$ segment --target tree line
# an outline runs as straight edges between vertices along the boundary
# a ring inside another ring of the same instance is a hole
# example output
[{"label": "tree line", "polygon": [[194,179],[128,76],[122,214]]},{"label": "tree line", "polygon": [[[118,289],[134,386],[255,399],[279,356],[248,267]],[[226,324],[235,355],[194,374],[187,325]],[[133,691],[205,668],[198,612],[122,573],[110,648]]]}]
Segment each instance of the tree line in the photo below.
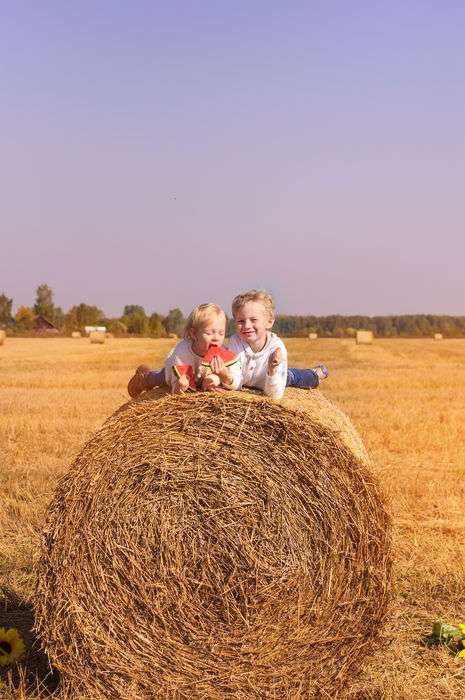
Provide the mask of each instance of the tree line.
[{"label": "tree line", "polygon": [[55,326],[62,334],[67,335],[74,331],[83,331],[86,326],[105,326],[108,331],[118,336],[126,334],[159,337],[166,336],[172,334],[181,335],[185,324],[185,319],[182,312],[179,308],[174,308],[165,316],[154,311],[148,315],[142,305],[130,304],[125,306],[121,316],[113,318],[107,317],[104,311],[97,306],[84,303],[72,306],[66,313],[58,306],[54,304],[54,292],[47,284],[42,284],[37,287],[35,303],[31,306],[20,306],[13,316],[13,300],[4,293],[0,294],[0,327],[8,328],[10,332],[21,334],[33,331],[36,317],[41,316]]},{"label": "tree line", "polygon": [[[33,330],[36,317],[42,316],[54,325],[62,334],[66,335],[74,331],[83,331],[85,326],[106,326],[107,330],[117,336],[132,335],[163,337],[172,334],[181,335],[186,321],[180,308],[171,309],[165,316],[155,311],[148,314],[142,305],[129,304],[124,307],[121,317],[109,318],[98,306],[81,303],[72,307],[65,313],[61,307],[54,305],[54,292],[46,283],[37,286],[35,303],[31,306],[20,306],[13,315],[13,300],[4,293],[0,294],[0,327],[6,328],[12,333],[27,333]],[[277,315],[273,330],[279,335],[285,337],[306,337],[310,333],[316,333],[321,337],[353,337],[358,329],[370,330],[378,337],[428,337],[440,332],[444,337],[465,337],[465,316],[454,316],[421,314],[379,316],[345,315],[316,316],[312,315]],[[234,332],[233,320],[228,319],[228,336]]]}]

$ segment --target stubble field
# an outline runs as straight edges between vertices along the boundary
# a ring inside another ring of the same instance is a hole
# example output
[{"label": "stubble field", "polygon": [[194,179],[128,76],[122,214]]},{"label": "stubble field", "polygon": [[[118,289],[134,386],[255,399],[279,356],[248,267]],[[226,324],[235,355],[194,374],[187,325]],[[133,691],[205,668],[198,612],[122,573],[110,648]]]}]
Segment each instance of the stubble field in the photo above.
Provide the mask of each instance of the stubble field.
[{"label": "stubble field", "polygon": [[[375,471],[389,499],[394,522],[395,568],[395,599],[389,624],[384,631],[385,646],[367,665],[364,672],[346,696],[351,699],[434,700],[441,698],[465,698],[465,662],[440,649],[425,649],[420,642],[436,618],[465,623],[465,340],[377,340],[373,346],[356,346],[352,340],[287,339],[290,365],[305,367],[322,360],[331,368],[322,390],[351,417],[373,459]],[[126,385],[133,367],[143,362],[159,367],[174,340],[112,339],[104,345],[91,345],[87,339],[8,339],[0,352],[0,611],[8,601],[9,609],[27,607],[34,589],[33,561],[37,555],[44,512],[56,484],[86,440],[114,410],[127,400]],[[35,697],[20,690],[15,697]],[[12,697],[4,687],[0,696]]]}]

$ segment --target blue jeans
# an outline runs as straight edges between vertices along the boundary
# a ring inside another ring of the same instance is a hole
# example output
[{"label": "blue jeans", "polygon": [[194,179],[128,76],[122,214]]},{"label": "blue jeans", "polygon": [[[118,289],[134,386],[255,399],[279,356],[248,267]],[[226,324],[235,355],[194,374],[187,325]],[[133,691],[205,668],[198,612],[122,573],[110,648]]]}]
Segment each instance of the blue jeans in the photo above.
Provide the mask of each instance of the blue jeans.
[{"label": "blue jeans", "polygon": [[298,388],[315,388],[319,386],[319,378],[316,372],[312,369],[288,368],[286,386]]},{"label": "blue jeans", "polygon": [[165,375],[164,368],[158,370],[151,370],[145,373],[144,378],[144,384],[147,389],[151,389],[155,387],[163,385],[165,382]]},{"label": "blue jeans", "polygon": [[[286,386],[298,388],[316,388],[319,384],[319,378],[316,372],[311,369],[307,369],[289,368],[287,374],[287,379]],[[164,369],[159,370],[152,370],[146,373],[144,377],[144,383],[147,389],[150,389],[165,383],[165,378]]]}]

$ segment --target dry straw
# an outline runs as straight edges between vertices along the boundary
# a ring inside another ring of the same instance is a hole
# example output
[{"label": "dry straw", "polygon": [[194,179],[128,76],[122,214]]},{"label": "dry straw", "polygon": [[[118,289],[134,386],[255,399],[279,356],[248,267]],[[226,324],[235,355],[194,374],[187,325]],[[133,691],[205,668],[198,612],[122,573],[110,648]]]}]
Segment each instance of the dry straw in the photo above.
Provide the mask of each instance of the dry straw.
[{"label": "dry straw", "polygon": [[95,344],[104,344],[106,339],[106,333],[103,331],[92,331],[89,336],[90,340],[90,343]]},{"label": "dry straw", "polygon": [[373,342],[373,331],[360,330],[356,332],[356,343],[359,344],[372,344]]},{"label": "dry straw", "polygon": [[189,700],[334,698],[376,646],[390,597],[391,567],[390,522],[383,499],[371,475],[365,450],[349,419],[317,392],[290,391],[280,404],[251,394],[198,394],[165,397],[155,390],[116,413],[89,441],[60,483],[49,509],[37,574],[36,617],[39,633],[65,684],[92,697]]},{"label": "dry straw", "polygon": [[0,345],[3,345],[5,341],[6,337],[6,333],[5,331],[0,329]]}]

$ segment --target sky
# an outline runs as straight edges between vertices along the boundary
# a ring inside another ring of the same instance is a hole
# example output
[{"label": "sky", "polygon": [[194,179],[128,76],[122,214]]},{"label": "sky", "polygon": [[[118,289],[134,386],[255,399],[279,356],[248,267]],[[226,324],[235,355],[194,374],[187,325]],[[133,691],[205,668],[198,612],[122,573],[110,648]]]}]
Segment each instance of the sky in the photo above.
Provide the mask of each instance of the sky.
[{"label": "sky", "polygon": [[453,0],[365,0],[279,1],[81,0],[77,2],[11,0],[2,4],[0,31],[0,291],[13,298],[14,307],[34,304],[36,287],[44,282],[54,289],[54,302],[65,310],[81,302],[98,305],[109,316],[120,315],[125,304],[142,304],[148,313],[179,307],[187,314],[198,302],[214,301],[229,310],[233,295],[255,287],[272,292],[279,313],[380,315],[410,313],[465,314],[465,3]]}]

